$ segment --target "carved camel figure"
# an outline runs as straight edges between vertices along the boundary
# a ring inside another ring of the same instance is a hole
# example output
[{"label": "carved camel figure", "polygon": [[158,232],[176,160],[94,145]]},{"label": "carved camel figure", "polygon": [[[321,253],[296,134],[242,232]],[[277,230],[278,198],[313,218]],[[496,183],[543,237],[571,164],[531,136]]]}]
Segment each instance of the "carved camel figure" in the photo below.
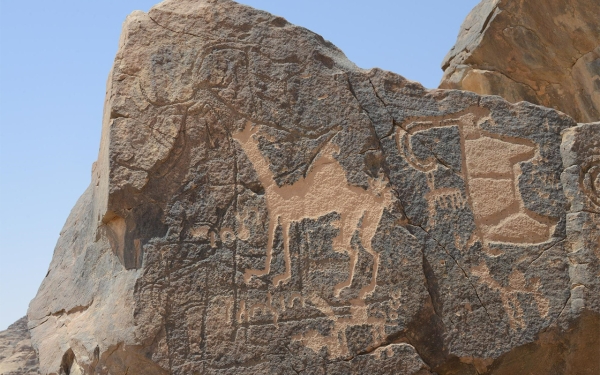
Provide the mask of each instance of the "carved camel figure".
[{"label": "carved camel figure", "polygon": [[371,241],[375,234],[384,209],[390,205],[392,198],[391,188],[381,179],[372,179],[369,189],[349,185],[344,170],[334,157],[337,148],[330,143],[323,147],[305,176],[291,185],[278,186],[274,179],[268,163],[258,148],[258,142],[255,136],[259,128],[248,121],[244,130],[232,136],[239,143],[253,165],[264,188],[269,218],[268,230],[267,256],[265,269],[246,269],[244,277],[246,284],[254,275],[259,276],[269,274],[272,257],[274,236],[277,225],[281,225],[283,230],[284,244],[285,272],[274,277],[273,284],[277,286],[291,277],[291,266],[289,246],[289,230],[291,222],[298,222],[306,218],[315,219],[335,211],[340,215],[339,224],[339,232],[334,241],[334,251],[348,252],[351,261],[349,278],[335,286],[335,293],[338,297],[342,289],[351,285],[357,260],[357,251],[352,251],[351,240],[354,230],[359,230],[362,245],[374,258],[372,282],[360,290],[359,297],[363,298],[375,289],[380,256],[371,248]]}]

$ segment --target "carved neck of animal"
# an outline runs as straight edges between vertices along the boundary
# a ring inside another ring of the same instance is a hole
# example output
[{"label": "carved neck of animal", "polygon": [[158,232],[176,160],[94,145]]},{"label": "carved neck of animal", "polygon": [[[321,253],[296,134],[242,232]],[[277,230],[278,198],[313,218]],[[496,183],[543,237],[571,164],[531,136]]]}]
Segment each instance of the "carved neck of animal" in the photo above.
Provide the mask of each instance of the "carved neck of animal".
[{"label": "carved neck of animal", "polygon": [[[305,205],[313,205],[310,203],[318,202],[318,206],[313,208],[321,214],[316,216],[309,212],[313,210],[305,206],[307,217],[317,218],[333,211],[342,214],[347,211],[356,211],[355,207],[346,206],[345,202],[364,201],[364,203],[357,204],[357,207],[363,207],[366,212],[383,204],[388,205],[391,200],[391,191],[384,181],[372,179],[370,188],[366,190],[362,188],[349,185],[347,180],[345,171],[333,155],[338,151],[336,146],[329,144],[325,145],[319,153],[312,165],[308,167],[306,175],[302,178],[290,185],[278,186],[269,167],[268,161],[258,148],[258,140],[254,137],[258,131],[258,126],[254,126],[249,121],[243,131],[234,134],[233,138],[238,141],[247,156],[251,162],[266,192],[268,208],[273,215],[276,204],[274,200],[279,197],[287,201],[288,209],[293,208],[288,205],[296,199],[301,199]],[[369,203],[373,204],[369,210]]]},{"label": "carved neck of animal", "polygon": [[[252,164],[263,187],[268,190],[273,184],[278,191],[287,187],[278,187],[273,175],[269,167],[268,160],[263,156],[258,147],[258,140],[254,138],[258,131],[259,127],[254,125],[248,121],[243,131],[235,133],[232,137],[239,143]],[[332,155],[337,152],[337,147],[331,144],[327,144],[319,153],[313,164],[309,166],[306,175],[291,186],[299,187],[305,181],[311,179],[316,172],[321,169],[327,164],[338,163]]]}]

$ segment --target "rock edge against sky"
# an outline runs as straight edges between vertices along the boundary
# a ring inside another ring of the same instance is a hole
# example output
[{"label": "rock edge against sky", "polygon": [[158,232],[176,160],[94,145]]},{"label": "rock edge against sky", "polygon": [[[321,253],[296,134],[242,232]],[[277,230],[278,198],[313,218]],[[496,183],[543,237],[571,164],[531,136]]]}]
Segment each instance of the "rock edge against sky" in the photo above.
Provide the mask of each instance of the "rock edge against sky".
[{"label": "rock edge against sky", "polygon": [[579,122],[589,122],[600,121],[600,23],[597,18],[600,13],[600,2],[583,0],[542,1],[502,0],[483,0],[469,14],[461,27],[457,42],[442,62],[444,74],[440,88],[468,90],[487,95],[499,95],[512,102],[527,101],[564,111]]}]

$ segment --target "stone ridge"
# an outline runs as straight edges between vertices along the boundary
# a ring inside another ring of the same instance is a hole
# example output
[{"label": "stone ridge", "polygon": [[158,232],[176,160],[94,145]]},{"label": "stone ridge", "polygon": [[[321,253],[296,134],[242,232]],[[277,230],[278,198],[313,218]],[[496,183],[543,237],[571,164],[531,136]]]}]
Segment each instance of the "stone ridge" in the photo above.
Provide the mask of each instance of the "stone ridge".
[{"label": "stone ridge", "polygon": [[468,90],[483,94],[499,95],[512,102],[527,101],[564,111],[579,122],[600,121],[600,23],[597,18],[600,13],[600,2],[593,0],[483,0],[471,12],[463,23],[455,46],[449,51],[442,64],[444,74],[439,88]]},{"label": "stone ridge", "polygon": [[324,38],[273,15],[225,0],[166,0],[145,13],[135,11],[124,24],[118,52],[109,77],[99,157],[93,168],[92,182],[73,209],[60,236],[49,271],[27,313],[33,344],[39,354],[41,374],[434,374],[499,374],[520,372],[591,373],[596,370],[590,356],[598,346],[599,298],[597,293],[598,249],[594,246],[598,188],[595,127],[582,127],[562,112],[524,102],[512,104],[499,97],[454,90],[429,90],[392,72],[359,69]]}]

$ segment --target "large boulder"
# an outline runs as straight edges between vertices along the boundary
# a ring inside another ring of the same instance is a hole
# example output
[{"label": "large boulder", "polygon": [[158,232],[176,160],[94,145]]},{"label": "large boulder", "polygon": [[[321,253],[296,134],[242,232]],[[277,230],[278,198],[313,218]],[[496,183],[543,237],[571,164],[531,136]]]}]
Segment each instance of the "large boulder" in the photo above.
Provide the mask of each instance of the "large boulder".
[{"label": "large boulder", "polygon": [[499,95],[512,102],[527,101],[561,110],[580,122],[600,121],[600,24],[598,20],[600,13],[600,1],[594,0],[483,0],[470,13],[461,27],[457,42],[444,59],[442,66],[444,73],[440,88],[469,90],[480,94]]},{"label": "large boulder", "polygon": [[570,222],[576,211],[572,202],[580,186],[571,184],[566,196],[562,181],[574,181],[585,147],[562,148],[573,170],[563,173],[561,153],[562,133],[577,126],[573,119],[553,109],[455,90],[429,90],[396,74],[377,69],[361,70],[322,37],[270,14],[225,0],[166,0],[145,13],[137,11],[127,18],[108,86],[99,158],[93,169],[92,182],[71,213],[57,245],[50,269],[28,311],[33,344],[39,352],[41,374],[431,374],[513,373],[525,354],[532,353],[530,365],[576,374],[596,370],[590,355],[598,346],[597,248],[593,249],[595,215]]}]

